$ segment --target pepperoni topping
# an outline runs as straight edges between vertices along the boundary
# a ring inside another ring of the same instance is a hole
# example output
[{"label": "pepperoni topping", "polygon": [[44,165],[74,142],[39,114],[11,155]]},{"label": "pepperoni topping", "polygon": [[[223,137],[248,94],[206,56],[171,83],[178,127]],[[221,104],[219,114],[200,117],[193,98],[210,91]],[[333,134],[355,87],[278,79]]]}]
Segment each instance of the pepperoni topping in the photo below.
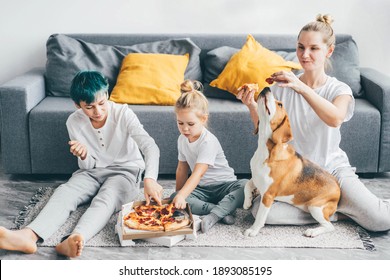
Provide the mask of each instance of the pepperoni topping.
[{"label": "pepperoni topping", "polygon": [[265,80],[268,84],[273,84],[274,80],[270,77]]}]

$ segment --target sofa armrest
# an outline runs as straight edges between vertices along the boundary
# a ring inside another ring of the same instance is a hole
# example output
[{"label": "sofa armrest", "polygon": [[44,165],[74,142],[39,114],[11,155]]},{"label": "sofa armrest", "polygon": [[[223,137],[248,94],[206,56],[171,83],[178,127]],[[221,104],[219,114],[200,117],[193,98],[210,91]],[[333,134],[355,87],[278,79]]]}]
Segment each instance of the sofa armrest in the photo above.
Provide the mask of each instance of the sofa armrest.
[{"label": "sofa armrest", "polygon": [[361,81],[363,89],[365,93],[365,98],[372,104],[377,107],[381,114],[381,129],[380,144],[379,151],[380,151],[378,167],[378,172],[385,172],[390,171],[390,160],[389,162],[390,154],[390,77],[383,74],[371,68],[361,68]]},{"label": "sofa armrest", "polygon": [[31,173],[30,143],[29,142],[29,124],[28,119],[29,113],[41,100],[45,98],[45,91],[44,68],[35,68],[26,73],[19,76],[1,85],[0,88],[1,128],[1,146],[3,166],[6,173],[14,173],[27,174]]}]

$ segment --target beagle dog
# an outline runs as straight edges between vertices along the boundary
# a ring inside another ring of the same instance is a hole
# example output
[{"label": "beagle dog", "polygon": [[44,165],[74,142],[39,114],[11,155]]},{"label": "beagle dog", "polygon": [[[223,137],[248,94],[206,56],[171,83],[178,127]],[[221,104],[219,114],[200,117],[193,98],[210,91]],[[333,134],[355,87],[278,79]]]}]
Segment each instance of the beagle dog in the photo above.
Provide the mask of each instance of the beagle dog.
[{"label": "beagle dog", "polygon": [[252,204],[253,197],[258,192],[261,196],[260,206],[256,215],[254,224],[244,232],[244,236],[256,236],[264,225],[268,214],[274,200],[285,202],[293,205],[311,214],[315,220],[319,222],[320,226],[306,230],[304,236],[314,237],[323,233],[333,231],[334,227],[328,219],[336,211],[340,195],[340,188],[336,178],[317,165],[302,157],[288,142],[293,138],[288,116],[281,102],[275,100],[269,88],[265,88],[257,99],[259,121],[257,129],[258,135],[258,146],[250,162],[252,177],[245,187],[245,194],[244,209],[249,209]]}]

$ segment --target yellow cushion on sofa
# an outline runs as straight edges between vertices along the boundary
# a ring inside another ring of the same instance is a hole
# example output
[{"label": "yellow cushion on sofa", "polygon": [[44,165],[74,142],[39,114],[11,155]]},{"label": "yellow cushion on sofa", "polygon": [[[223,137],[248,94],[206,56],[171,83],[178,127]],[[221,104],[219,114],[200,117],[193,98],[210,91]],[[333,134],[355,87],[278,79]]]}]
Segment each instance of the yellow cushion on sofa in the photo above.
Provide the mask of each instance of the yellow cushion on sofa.
[{"label": "yellow cushion on sofa", "polygon": [[256,41],[252,35],[248,35],[246,42],[239,52],[238,52],[231,57],[224,69],[215,80],[211,81],[210,86],[225,90],[235,95],[237,94],[237,89],[245,83],[257,83],[259,86],[259,90],[256,95],[269,85],[265,80],[274,73],[282,70],[301,69],[301,65],[290,61],[286,61],[280,56],[274,52],[269,50]]},{"label": "yellow cushion on sofa", "polygon": [[189,59],[189,54],[181,55],[160,54],[148,53],[130,53],[123,60],[120,72],[117,79],[117,82],[110,96],[110,100],[119,103],[153,105],[173,105],[180,95],[180,85],[184,79],[184,75]]}]

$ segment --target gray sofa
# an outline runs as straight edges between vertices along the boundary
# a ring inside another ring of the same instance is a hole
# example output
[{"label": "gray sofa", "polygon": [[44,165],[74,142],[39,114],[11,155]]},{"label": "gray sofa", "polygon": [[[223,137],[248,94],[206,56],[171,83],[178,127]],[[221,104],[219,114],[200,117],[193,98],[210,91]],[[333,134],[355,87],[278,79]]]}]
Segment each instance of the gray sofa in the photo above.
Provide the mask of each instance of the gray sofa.
[{"label": "gray sofa", "polygon": [[[66,92],[72,75],[76,72],[77,63],[86,60],[88,68],[97,68],[111,78],[111,89],[120,66],[120,59],[130,52],[147,52],[149,47],[141,44],[178,38],[190,38],[190,42],[197,46],[192,51],[192,71],[186,71],[186,78],[199,78],[205,85],[205,91],[210,103],[210,115],[209,128],[219,139],[229,162],[237,174],[245,174],[250,173],[249,163],[255,149],[257,139],[252,133],[253,127],[246,107],[229,94],[208,86],[208,82],[217,76],[232,54],[242,47],[247,35],[192,34],[67,34],[67,40],[75,40],[67,52],[60,48],[56,40],[62,36],[54,35],[49,38],[47,45],[48,62],[45,68],[34,69],[7,82],[0,86],[1,108],[1,148],[4,172],[14,174],[69,174],[77,169],[77,161],[69,152],[67,143],[68,139],[65,123],[69,115],[76,109],[70,98],[63,92],[58,93],[53,87],[62,88]],[[332,74],[351,85],[356,97],[356,105],[354,117],[342,126],[342,141],[341,146],[348,154],[351,164],[356,167],[358,173],[390,172],[390,78],[372,69],[359,67],[357,47],[350,35],[338,35],[336,48],[333,60]],[[145,128],[155,140],[161,150],[160,163],[160,174],[174,174],[177,163],[177,149],[176,144],[178,133],[172,106],[129,105],[138,116]],[[278,52],[287,58],[294,55],[296,35],[278,35],[254,34],[255,38],[264,46]],[[69,50],[77,53],[76,64],[62,69],[56,67],[75,58],[74,53],[69,55]],[[160,49],[154,45],[150,52],[171,52],[170,48]],[[101,49],[110,50],[111,57],[104,53],[100,56]],[[89,65],[90,54],[95,57]],[[63,59],[58,63],[57,58]]]}]

